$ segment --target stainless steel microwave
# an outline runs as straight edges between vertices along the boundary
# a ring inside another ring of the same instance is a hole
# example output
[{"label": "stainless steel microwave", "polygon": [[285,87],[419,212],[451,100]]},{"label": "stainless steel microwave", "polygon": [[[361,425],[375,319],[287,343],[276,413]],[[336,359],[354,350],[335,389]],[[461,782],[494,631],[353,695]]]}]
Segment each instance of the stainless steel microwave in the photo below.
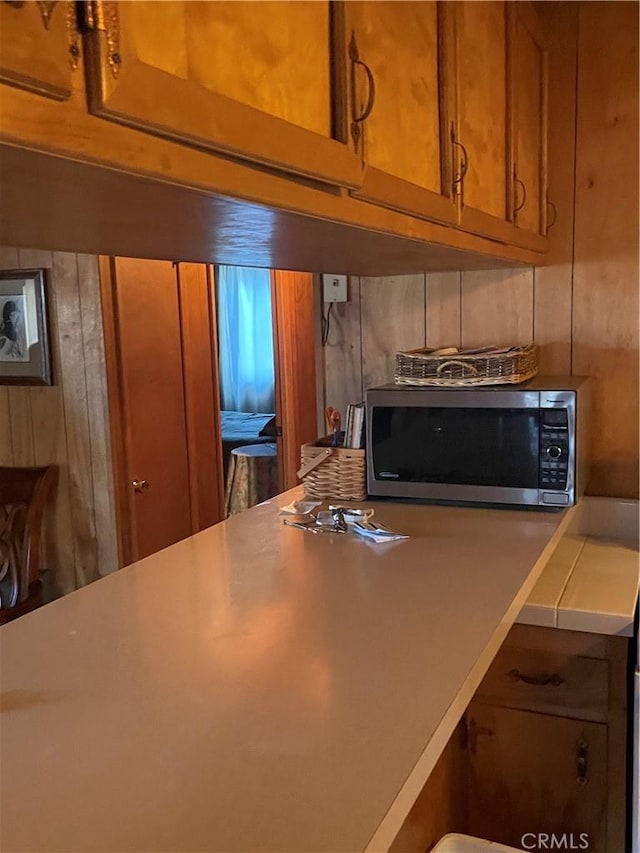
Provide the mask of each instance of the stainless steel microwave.
[{"label": "stainless steel microwave", "polygon": [[387,385],[366,391],[367,485],[369,495],[444,501],[558,507],[573,505],[583,492],[586,475],[587,437],[590,408],[590,381],[582,377],[537,377],[520,385],[445,388]]}]

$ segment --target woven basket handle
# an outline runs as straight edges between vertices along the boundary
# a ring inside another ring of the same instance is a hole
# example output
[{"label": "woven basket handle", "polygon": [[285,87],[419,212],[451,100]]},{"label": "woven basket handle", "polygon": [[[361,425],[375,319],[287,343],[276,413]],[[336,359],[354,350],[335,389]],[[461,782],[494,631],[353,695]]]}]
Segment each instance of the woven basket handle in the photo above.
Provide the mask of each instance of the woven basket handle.
[{"label": "woven basket handle", "polygon": [[458,366],[462,368],[463,372],[468,371],[473,376],[477,375],[478,371],[472,364],[458,360],[448,360],[442,364],[437,367],[437,374],[439,375],[446,368],[453,366]]},{"label": "woven basket handle", "polygon": [[305,476],[317,467],[324,461],[332,455],[332,448],[324,448],[321,452],[306,463],[297,471],[297,477],[302,480]]}]

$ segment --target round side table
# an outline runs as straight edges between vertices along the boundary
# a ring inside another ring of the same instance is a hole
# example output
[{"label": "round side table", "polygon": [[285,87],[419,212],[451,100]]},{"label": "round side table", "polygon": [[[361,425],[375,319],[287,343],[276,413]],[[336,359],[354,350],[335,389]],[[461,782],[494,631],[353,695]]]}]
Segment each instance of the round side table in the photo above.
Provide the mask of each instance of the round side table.
[{"label": "round side table", "polygon": [[227,518],[272,497],[278,493],[278,477],[277,448],[275,443],[262,443],[234,448],[230,455],[225,498]]}]

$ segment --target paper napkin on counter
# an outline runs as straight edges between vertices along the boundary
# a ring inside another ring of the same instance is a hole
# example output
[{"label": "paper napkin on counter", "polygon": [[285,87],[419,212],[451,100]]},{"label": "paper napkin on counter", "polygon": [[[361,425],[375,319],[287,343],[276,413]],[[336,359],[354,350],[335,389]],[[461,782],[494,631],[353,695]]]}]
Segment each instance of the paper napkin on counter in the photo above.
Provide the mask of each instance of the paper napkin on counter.
[{"label": "paper napkin on counter", "polygon": [[392,531],[380,525],[369,523],[363,524],[357,524],[350,525],[351,530],[367,539],[376,543],[384,543],[411,538],[407,535]]}]

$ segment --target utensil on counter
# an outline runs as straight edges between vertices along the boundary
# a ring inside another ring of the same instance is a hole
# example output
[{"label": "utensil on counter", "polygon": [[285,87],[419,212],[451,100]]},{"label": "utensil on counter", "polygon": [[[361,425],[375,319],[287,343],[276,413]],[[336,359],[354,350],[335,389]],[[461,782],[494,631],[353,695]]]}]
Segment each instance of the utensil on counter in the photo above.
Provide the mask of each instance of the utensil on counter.
[{"label": "utensil on counter", "polygon": [[322,528],[315,526],[315,520],[307,522],[296,522],[291,520],[283,519],[283,525],[293,527],[314,533],[319,533],[323,532]]},{"label": "utensil on counter", "polygon": [[335,409],[331,406],[325,407],[325,420],[327,424],[328,432],[333,434],[332,446],[338,446],[340,430],[342,419],[340,411]]},{"label": "utensil on counter", "polygon": [[332,418],[334,410],[332,406],[327,406],[325,409],[325,419],[327,427],[327,431],[330,432],[333,430],[333,423]]},{"label": "utensil on counter", "polygon": [[334,533],[343,534],[347,532],[347,525],[341,512],[320,511],[316,516],[312,515],[308,521],[295,521],[291,519],[283,519],[283,525],[294,527],[314,533]]},{"label": "utensil on counter", "polygon": [[333,438],[333,442],[334,446],[337,446],[339,442],[339,436],[341,424],[341,415],[339,411],[333,410],[331,418],[332,420]]},{"label": "utensil on counter", "polygon": [[350,525],[360,522],[365,523],[374,515],[375,510],[371,508],[364,509],[355,507],[343,506],[329,505],[329,511],[333,512],[339,509],[342,511],[345,522]]}]

